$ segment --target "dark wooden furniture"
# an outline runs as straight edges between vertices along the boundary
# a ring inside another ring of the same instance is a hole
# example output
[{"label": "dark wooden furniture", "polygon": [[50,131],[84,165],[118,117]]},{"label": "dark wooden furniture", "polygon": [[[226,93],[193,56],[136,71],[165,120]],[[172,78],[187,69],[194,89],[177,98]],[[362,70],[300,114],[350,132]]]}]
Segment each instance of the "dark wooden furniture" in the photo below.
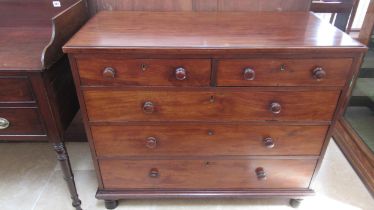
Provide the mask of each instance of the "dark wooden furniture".
[{"label": "dark wooden furniture", "polygon": [[88,0],[88,2],[91,14],[95,14],[99,11],[106,10],[137,11],[308,11],[312,0],[104,0]]},{"label": "dark wooden furniture", "polygon": [[341,117],[336,124],[333,131],[333,137],[340,148],[356,172],[363,182],[366,187],[374,198],[374,154],[363,141],[362,139],[352,127],[348,121],[342,117]]},{"label": "dark wooden furniture", "polygon": [[[354,75],[357,71],[366,47],[312,14],[305,12],[235,12],[99,12],[62,48],[68,53],[98,178],[99,186],[96,197],[106,200],[107,209],[115,208],[119,199],[160,198],[182,198],[263,197],[276,196],[296,198],[313,194],[310,184],[317,172],[323,157],[337,115],[342,111],[341,106]],[[293,199],[290,205],[297,206],[299,200]]]},{"label": "dark wooden furniture", "polygon": [[[348,120],[342,113],[339,117],[339,119],[333,131],[333,137],[337,144],[353,167],[373,197],[374,197],[374,153],[368,146],[363,139]],[[361,29],[359,35],[358,40],[366,45],[373,46],[370,42],[372,38],[374,23],[374,1],[370,1],[368,9]],[[373,107],[373,102],[366,94],[363,98],[367,100],[362,100],[361,96],[354,96],[350,93],[356,85],[352,84],[350,89],[345,97],[346,97],[345,109],[347,107],[349,99],[349,105],[358,105],[362,106]],[[355,77],[360,77],[362,73],[358,73]],[[361,69],[361,72],[364,70],[369,73],[368,69]],[[372,66],[369,71],[373,71]],[[373,78],[372,73],[369,77]]]},{"label": "dark wooden furniture", "polygon": [[52,143],[62,167],[73,201],[73,205],[76,209],[80,209],[80,203],[75,187],[74,180],[66,150],[63,143],[63,133],[79,108],[74,85],[67,57],[63,55],[61,47],[83,24],[86,20],[88,15],[86,6],[84,1],[68,0],[62,0],[60,7],[53,7],[52,1],[0,1],[0,8],[0,102],[0,141],[48,141]]}]

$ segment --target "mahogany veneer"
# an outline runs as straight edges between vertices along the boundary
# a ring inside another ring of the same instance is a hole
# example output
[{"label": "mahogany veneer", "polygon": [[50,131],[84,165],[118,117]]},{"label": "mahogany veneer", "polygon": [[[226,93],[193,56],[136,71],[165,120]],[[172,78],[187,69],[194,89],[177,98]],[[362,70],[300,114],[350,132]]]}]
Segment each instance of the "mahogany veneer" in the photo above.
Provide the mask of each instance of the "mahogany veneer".
[{"label": "mahogany veneer", "polygon": [[[116,85],[163,86],[209,86],[210,82],[211,61],[208,59],[179,59],[175,60],[167,59],[127,59],[119,56],[116,58],[104,59],[92,56],[93,57],[79,59],[78,62],[79,73],[81,77],[82,85]],[[182,83],[175,79],[175,74],[174,70],[181,66],[188,70],[185,76],[186,81]],[[107,70],[105,74],[102,70],[109,66],[113,70]],[[149,77],[153,77],[150,81]]]},{"label": "mahogany veneer", "polygon": [[96,149],[96,153],[99,158],[140,156],[146,156],[150,157],[159,156],[166,154],[173,156],[199,156],[240,155],[245,156],[249,154],[254,155],[293,155],[318,156],[322,147],[323,140],[327,132],[328,126],[316,125],[312,126],[272,125],[232,124],[218,124],[212,123],[208,124],[196,123],[191,124],[181,123],[177,124],[173,123],[159,124],[151,124],[128,125],[100,126],[92,126],[91,131]]},{"label": "mahogany veneer", "polygon": [[[173,189],[177,188],[188,189],[226,189],[275,188],[307,188],[315,168],[316,160],[311,159],[287,160],[265,160],[261,159],[247,160],[242,159],[237,160],[226,159],[222,160],[154,160],[100,160],[99,165],[102,172],[103,185],[107,189]],[[259,166],[264,168],[269,177],[258,178],[255,172]],[[288,172],[288,176],[283,175]]]},{"label": "mahogany veneer", "polygon": [[[322,59],[318,58],[314,59],[263,59],[236,59],[222,60],[218,61],[217,72],[217,86],[343,86],[345,83],[352,63],[352,59],[346,59],[326,58]],[[316,78],[316,72],[312,71],[322,65],[328,72],[323,79]],[[249,80],[243,80],[243,69],[248,68],[254,69],[253,79]]]},{"label": "mahogany veneer", "polygon": [[329,24],[325,24],[311,13],[295,12],[284,13],[264,12],[241,13],[193,12],[100,12],[87,23],[63,48],[69,55],[86,129],[88,135],[99,183],[97,198],[106,200],[106,208],[115,208],[117,199],[150,198],[251,197],[284,196],[294,198],[314,194],[310,186],[322,160],[337,115],[341,110],[342,99],[341,95],[345,95],[364,53],[366,48]]},{"label": "mahogany veneer", "polygon": [[5,119],[9,121],[9,127],[5,129],[0,129],[1,140],[6,140],[10,139],[8,135],[16,135],[22,138],[22,136],[34,136],[34,138],[43,137],[46,132],[43,125],[40,117],[36,107],[21,107],[17,108],[0,108],[0,116]]},{"label": "mahogany veneer", "polygon": [[[133,89],[129,88],[124,90],[108,90],[104,89],[88,90],[83,91],[83,95],[85,100],[88,118],[90,122],[111,121],[219,121],[272,121],[309,121],[313,120],[320,121],[331,121],[337,102],[339,95],[339,91],[335,90],[316,91],[279,91],[279,89],[270,89],[259,91],[246,88],[235,89],[231,88],[217,88],[213,90],[195,89],[190,90],[160,89],[156,90],[148,89]],[[280,114],[270,111],[272,103],[277,103],[281,104],[281,109]],[[147,101],[151,110],[145,110]]]},{"label": "mahogany veneer", "polygon": [[0,93],[0,101],[5,102],[34,102],[35,100],[33,93],[32,94],[31,84],[27,77],[23,76],[8,76],[10,77],[6,77],[0,78],[0,86],[2,87],[2,91]]}]

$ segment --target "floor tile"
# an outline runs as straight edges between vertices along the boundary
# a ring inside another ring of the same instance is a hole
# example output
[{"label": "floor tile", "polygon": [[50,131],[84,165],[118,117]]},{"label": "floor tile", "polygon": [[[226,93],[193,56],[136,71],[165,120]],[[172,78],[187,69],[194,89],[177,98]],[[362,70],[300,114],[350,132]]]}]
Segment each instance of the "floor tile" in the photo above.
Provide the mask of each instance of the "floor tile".
[{"label": "floor tile", "polygon": [[345,207],[339,209],[351,209],[374,210],[374,200],[369,193],[359,178],[334,141],[330,141],[327,151],[320,170],[316,178],[316,181],[313,186],[317,193],[317,198],[321,197],[322,201],[326,201],[326,199],[336,204],[336,210],[337,208],[345,205]]},{"label": "floor tile", "polygon": [[[66,146],[69,156],[71,164],[73,170],[94,170],[94,168],[90,151],[90,149],[87,142],[68,142],[67,141]],[[56,166],[55,170],[60,170],[60,166]]]},{"label": "floor tile", "polygon": [[[41,195],[33,210],[65,210],[74,209],[71,205],[71,201],[66,183],[63,177],[62,171],[57,170],[59,171],[55,171],[46,188]],[[74,174],[78,192],[79,196],[82,201],[82,207],[86,210],[105,209],[101,202],[100,202],[95,199],[95,195],[97,187],[97,184],[95,172],[91,170],[87,171],[74,171]]]},{"label": "floor tile", "polygon": [[33,207],[52,175],[55,167],[57,164],[56,157],[50,144],[42,143],[0,143],[0,209],[3,210],[29,210]]}]

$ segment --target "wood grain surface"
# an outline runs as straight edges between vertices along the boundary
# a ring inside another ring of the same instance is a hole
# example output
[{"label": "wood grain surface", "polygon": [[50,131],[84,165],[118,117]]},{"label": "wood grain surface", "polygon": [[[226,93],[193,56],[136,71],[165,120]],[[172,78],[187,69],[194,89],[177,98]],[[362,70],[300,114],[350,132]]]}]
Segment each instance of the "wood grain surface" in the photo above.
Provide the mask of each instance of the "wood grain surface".
[{"label": "wood grain surface", "polygon": [[0,75],[0,85],[1,89],[0,94],[0,103],[2,103],[7,102],[5,103],[14,102],[34,102],[35,100],[32,91],[30,82],[27,77],[23,76],[14,76],[6,77],[8,76],[1,77]]},{"label": "wood grain surface", "polygon": [[[225,121],[255,121],[259,120],[288,121],[331,121],[340,92],[336,91],[285,91],[277,92],[277,88],[272,91],[253,91],[244,88],[234,91],[229,88],[218,88],[215,90],[208,91],[204,90],[193,90],[195,91],[164,89],[163,91],[157,90],[107,90],[101,89],[83,91],[87,109],[88,117],[91,122],[102,121],[212,121],[220,122]],[[280,114],[273,114],[270,110],[270,105],[274,102],[280,103],[282,109]],[[143,113],[143,107],[146,102],[151,102],[154,107],[153,113]]]},{"label": "wood grain surface", "polygon": [[[58,60],[62,55],[56,53],[52,55],[48,53],[46,61],[43,54],[44,50],[50,42],[58,42],[62,39],[59,45],[55,45],[49,49],[56,48],[61,51],[61,47],[67,40],[65,32],[55,32],[53,30],[59,30],[60,27],[65,27],[68,23],[53,27],[52,24],[52,18],[65,11],[77,1],[75,0],[60,0],[61,7],[54,7],[51,1],[44,0],[38,1],[20,1],[4,1],[0,2],[0,32],[1,36],[0,41],[0,71],[6,70],[23,71],[40,71],[44,69],[43,63],[49,63],[48,67]],[[67,22],[65,18],[60,18],[60,22],[63,19]],[[81,23],[78,18],[74,20]],[[58,38],[54,38],[57,33]],[[66,11],[65,13],[70,13],[70,11]],[[66,17],[66,14],[60,15]]]},{"label": "wood grain surface", "polygon": [[311,0],[89,0],[88,2],[95,11],[108,10],[121,10],[144,11],[307,11],[310,6]]},{"label": "wood grain surface", "polygon": [[37,109],[24,107],[25,108],[0,108],[0,117],[8,120],[10,124],[8,128],[4,129],[0,129],[0,140],[2,135],[15,135],[19,136],[26,135],[41,135],[46,134],[44,127],[41,120]]},{"label": "wood grain surface", "polygon": [[[260,59],[232,59],[220,60],[218,61],[217,80],[217,86],[344,86],[352,63],[352,59],[335,59],[331,58],[321,59],[316,58],[312,59]],[[254,79],[249,81],[244,79],[243,72],[245,68],[251,68],[255,73]],[[319,67],[321,68],[326,72],[326,76],[322,79],[314,79],[313,70]]]},{"label": "wood grain surface", "polygon": [[[235,189],[258,188],[264,189],[269,188],[308,188],[310,179],[315,167],[316,160],[266,160],[259,159],[255,160],[100,160],[99,162],[105,189],[139,189],[143,188],[186,189],[216,189],[222,188]],[[268,179],[264,180],[257,180],[255,169],[262,166]],[[158,177],[150,177],[149,173],[151,169],[157,169],[159,173]]]},{"label": "wood grain surface", "polygon": [[[160,86],[209,86],[211,73],[211,63],[209,59],[126,59],[119,55],[113,55],[111,59],[101,58],[93,56],[78,59],[77,63],[79,70],[80,78],[82,85],[119,85]],[[176,80],[175,70],[180,67],[185,68],[187,75],[185,80]],[[106,67],[110,67],[114,69],[115,73],[110,79],[103,76],[103,72]]]},{"label": "wood grain surface", "polygon": [[227,12],[223,13],[201,12],[128,12],[104,11],[99,13],[94,17],[64,46],[64,52],[77,52],[86,49],[107,51],[109,49],[121,49],[131,51],[140,50],[144,53],[150,50],[159,50],[157,54],[161,54],[163,50],[173,50],[173,54],[185,53],[196,48],[201,51],[210,50],[246,49],[253,52],[262,49],[276,49],[280,52],[286,49],[291,49],[295,50],[306,49],[312,50],[321,47],[325,48],[348,47],[366,50],[365,46],[354,40],[329,24],[323,22],[312,13],[299,12],[287,13],[265,12],[254,12],[250,13],[240,12]]},{"label": "wood grain surface", "polygon": [[[130,125],[108,126],[92,126],[91,130],[98,157],[115,157],[138,156],[143,157],[166,156],[174,157],[179,156],[205,156],[228,155],[239,155],[243,156],[250,155],[319,155],[328,126],[294,126],[248,125],[238,124],[234,125],[230,124],[177,124],[171,124],[162,125]],[[268,137],[272,138],[274,145],[272,148],[267,148],[263,140]]]}]

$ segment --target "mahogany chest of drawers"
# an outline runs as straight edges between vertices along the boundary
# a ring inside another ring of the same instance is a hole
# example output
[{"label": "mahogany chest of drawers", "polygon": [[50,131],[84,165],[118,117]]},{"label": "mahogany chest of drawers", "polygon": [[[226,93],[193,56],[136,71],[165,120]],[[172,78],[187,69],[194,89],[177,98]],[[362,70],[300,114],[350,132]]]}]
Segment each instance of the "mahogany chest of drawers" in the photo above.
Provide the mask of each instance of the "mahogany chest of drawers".
[{"label": "mahogany chest of drawers", "polygon": [[311,13],[270,13],[148,12],[101,12],[89,21],[63,48],[69,55],[71,64],[99,182],[97,198],[106,200],[107,208],[115,208],[118,199],[156,198],[247,197],[282,196],[292,198],[314,194],[310,186],[322,160],[330,135],[331,128],[339,115],[351,82],[357,71],[366,48],[329,24],[323,23]]}]

